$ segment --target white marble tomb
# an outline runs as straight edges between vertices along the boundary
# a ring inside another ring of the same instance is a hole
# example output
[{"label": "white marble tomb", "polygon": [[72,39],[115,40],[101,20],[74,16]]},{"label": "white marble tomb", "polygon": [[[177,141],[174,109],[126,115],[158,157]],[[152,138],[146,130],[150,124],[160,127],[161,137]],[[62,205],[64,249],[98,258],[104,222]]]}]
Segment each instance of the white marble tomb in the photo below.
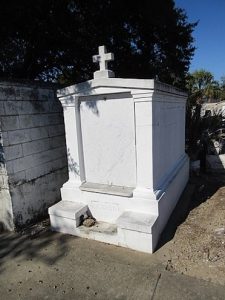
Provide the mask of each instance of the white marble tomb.
[{"label": "white marble tomb", "polygon": [[[153,252],[161,234],[187,182],[189,174],[189,161],[185,151],[185,106],[187,95],[183,92],[169,85],[153,80],[114,78],[114,73],[107,69],[107,61],[113,59],[113,55],[106,53],[106,48],[102,45],[99,49],[99,55],[93,57],[94,61],[100,62],[100,70],[95,72],[92,80],[65,88],[58,91],[58,97],[63,105],[68,155],[69,179],[63,186],[61,190],[62,201],[49,208],[51,224],[53,230],[78,236],[118,245],[149,253]],[[93,216],[97,222],[93,227],[88,228],[81,225],[81,219],[89,215]]]}]

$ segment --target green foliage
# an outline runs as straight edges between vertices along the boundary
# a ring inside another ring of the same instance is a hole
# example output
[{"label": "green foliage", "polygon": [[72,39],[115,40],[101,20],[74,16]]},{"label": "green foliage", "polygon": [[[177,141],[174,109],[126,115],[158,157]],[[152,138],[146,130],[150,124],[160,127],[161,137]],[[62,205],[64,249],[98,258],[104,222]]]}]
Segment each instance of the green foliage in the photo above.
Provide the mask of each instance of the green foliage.
[{"label": "green foliage", "polygon": [[221,91],[221,95],[220,96],[221,100],[225,100],[225,76],[222,76],[221,78],[220,87]]},{"label": "green foliage", "polygon": [[0,77],[22,78],[48,80],[59,80],[64,83],[79,82],[92,78],[92,73],[96,69],[91,60],[92,55],[96,54],[98,45],[106,45],[109,50],[115,53],[116,58],[112,65],[117,77],[146,78],[158,78],[162,81],[183,87],[185,82],[185,76],[188,70],[190,61],[194,52],[192,32],[196,24],[188,23],[186,15],[184,11],[175,7],[173,0],[160,0],[156,1],[142,0],[137,1],[119,0],[38,0],[34,1],[22,0],[2,0],[0,4]]},{"label": "green foliage", "polygon": [[203,69],[195,71],[191,74],[188,74],[187,78],[186,79],[186,87],[188,91],[189,97],[189,101],[191,101],[192,105],[195,105],[196,103],[200,104],[204,102],[208,102],[212,99],[219,99],[220,97],[220,87],[218,82],[214,80],[214,77],[211,72],[210,72]]},{"label": "green foliage", "polygon": [[188,75],[186,79],[186,86],[188,93],[187,107],[186,114],[186,136],[188,143],[188,151],[191,156],[194,152],[195,154],[198,149],[198,142],[202,136],[203,132],[207,131],[211,132],[220,127],[222,119],[222,112],[219,111],[215,112],[213,116],[201,116],[201,110],[203,102],[210,102],[210,100],[217,100],[218,102],[222,99],[223,87],[225,87],[225,84],[215,81],[212,73],[202,69],[194,72]]}]

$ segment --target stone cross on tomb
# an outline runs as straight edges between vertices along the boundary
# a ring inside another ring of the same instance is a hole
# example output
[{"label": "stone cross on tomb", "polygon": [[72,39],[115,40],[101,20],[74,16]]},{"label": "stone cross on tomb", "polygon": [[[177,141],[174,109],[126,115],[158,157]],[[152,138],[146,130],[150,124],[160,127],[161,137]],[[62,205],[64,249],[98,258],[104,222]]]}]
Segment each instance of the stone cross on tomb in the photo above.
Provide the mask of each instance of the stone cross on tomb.
[{"label": "stone cross on tomb", "polygon": [[115,75],[113,71],[107,69],[108,67],[108,62],[114,60],[114,54],[112,53],[107,53],[106,47],[104,46],[99,46],[99,54],[93,56],[93,62],[95,63],[99,63],[100,68],[101,69],[95,72],[94,73],[94,79],[103,78],[110,78],[115,77]]}]

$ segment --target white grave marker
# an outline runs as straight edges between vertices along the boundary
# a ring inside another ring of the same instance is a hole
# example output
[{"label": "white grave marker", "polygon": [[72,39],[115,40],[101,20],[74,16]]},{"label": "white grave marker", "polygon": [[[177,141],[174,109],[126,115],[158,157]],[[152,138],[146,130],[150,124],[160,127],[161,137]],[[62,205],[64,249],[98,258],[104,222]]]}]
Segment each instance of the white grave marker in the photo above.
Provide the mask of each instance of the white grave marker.
[{"label": "white grave marker", "polygon": [[106,47],[104,46],[99,46],[99,54],[93,56],[93,62],[95,63],[99,63],[100,69],[99,71],[94,72],[94,79],[101,78],[110,78],[115,77],[114,72],[110,70],[108,70],[108,62],[114,60],[114,54],[112,53],[106,53]]},{"label": "white grave marker", "polygon": [[[61,189],[62,201],[48,209],[53,230],[93,239],[126,247],[145,252],[152,253],[156,246],[161,233],[165,226],[188,180],[189,168],[189,161],[185,151],[185,112],[186,94],[171,86],[152,80],[112,78],[114,73],[107,69],[107,61],[113,59],[113,55],[106,52],[105,46],[100,46],[98,56],[94,56],[94,61],[100,62],[100,70],[94,73],[94,79],[80,84],[74,85],[58,91],[58,96],[63,106],[68,154],[69,180]],[[98,222],[93,227],[87,228],[80,224],[87,215],[93,216]]]}]

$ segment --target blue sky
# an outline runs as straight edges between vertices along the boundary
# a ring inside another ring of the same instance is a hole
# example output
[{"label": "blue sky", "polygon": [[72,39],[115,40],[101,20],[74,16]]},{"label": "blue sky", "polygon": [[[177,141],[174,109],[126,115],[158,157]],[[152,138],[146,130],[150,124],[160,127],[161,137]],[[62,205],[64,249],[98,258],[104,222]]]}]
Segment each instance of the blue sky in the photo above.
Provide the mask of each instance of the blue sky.
[{"label": "blue sky", "polygon": [[193,34],[195,40],[194,44],[197,49],[195,50],[195,54],[192,60],[190,68],[191,72],[197,69],[205,69],[210,72],[214,75],[216,80],[220,80],[221,76],[225,76],[225,0],[175,0],[176,6],[185,9],[188,17],[188,22],[194,22],[200,20]]}]

